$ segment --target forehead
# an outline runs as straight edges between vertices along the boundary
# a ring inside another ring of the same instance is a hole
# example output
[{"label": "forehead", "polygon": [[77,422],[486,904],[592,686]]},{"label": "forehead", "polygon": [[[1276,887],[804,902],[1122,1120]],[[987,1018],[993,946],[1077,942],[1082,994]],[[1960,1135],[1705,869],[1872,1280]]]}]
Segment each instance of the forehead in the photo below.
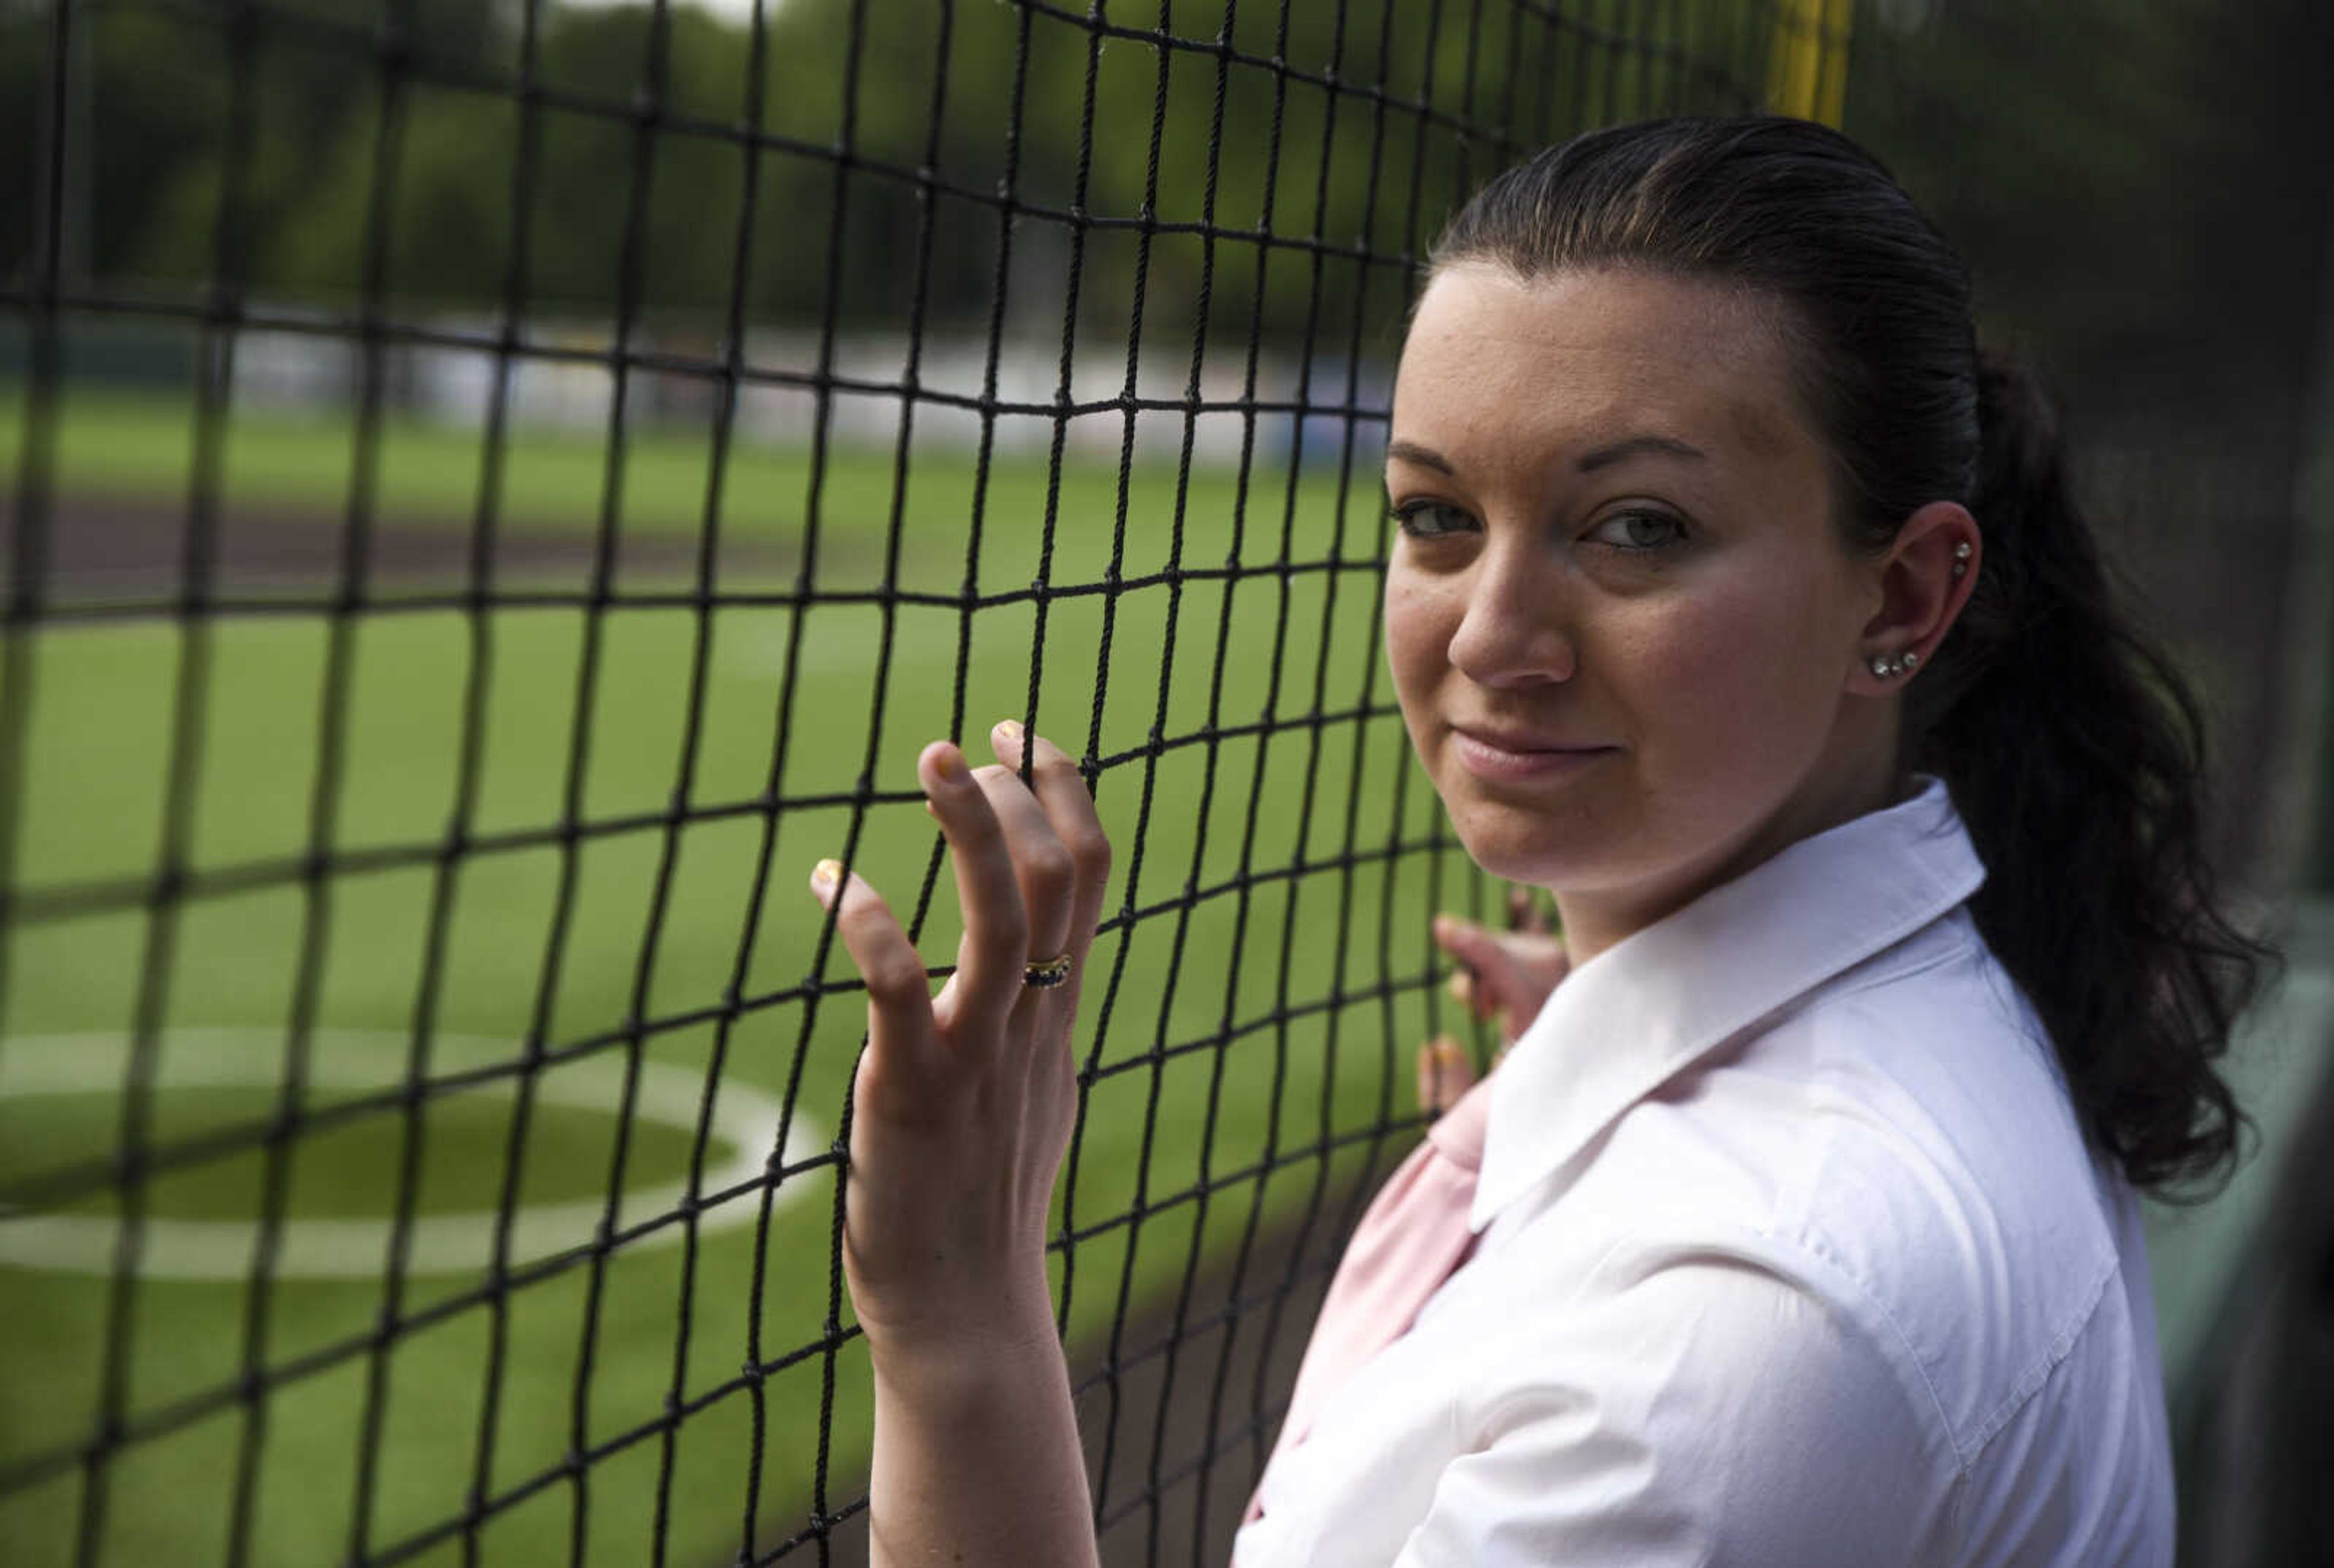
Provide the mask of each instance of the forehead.
[{"label": "forehead", "polygon": [[1806,457],[1816,448],[1799,408],[1778,307],[1744,291],[1686,278],[1623,271],[1570,271],[1525,280],[1494,264],[1461,263],[1441,270],[1420,300],[1406,340],[1394,400],[1393,434],[1472,467],[1543,467],[1598,444],[1651,432],[1683,440],[1716,457],[1760,462]]}]

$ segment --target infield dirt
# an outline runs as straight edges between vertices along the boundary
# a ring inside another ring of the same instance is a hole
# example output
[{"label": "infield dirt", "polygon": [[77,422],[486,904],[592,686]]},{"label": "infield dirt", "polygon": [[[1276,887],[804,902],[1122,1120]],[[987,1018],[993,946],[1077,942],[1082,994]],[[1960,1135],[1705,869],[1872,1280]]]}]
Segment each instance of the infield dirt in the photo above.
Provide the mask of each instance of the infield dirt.
[{"label": "infield dirt", "polygon": [[[466,593],[474,582],[504,589],[591,591],[603,551],[590,531],[502,526],[481,538],[469,527],[440,518],[320,516],[311,509],[243,504],[211,518],[201,556],[189,559],[193,533],[188,507],[148,497],[78,493],[54,498],[36,544],[42,602],[60,608],[175,601],[201,573],[209,597],[283,597],[293,603],[325,601],[348,583],[362,584],[369,596],[390,599]],[[606,549],[610,587],[670,590],[688,586],[699,568],[697,541],[670,533],[617,531]],[[762,539],[720,541],[712,562],[717,583],[769,583],[794,571],[798,553]],[[12,496],[0,510],[0,582],[9,582],[18,563],[17,507]]]}]

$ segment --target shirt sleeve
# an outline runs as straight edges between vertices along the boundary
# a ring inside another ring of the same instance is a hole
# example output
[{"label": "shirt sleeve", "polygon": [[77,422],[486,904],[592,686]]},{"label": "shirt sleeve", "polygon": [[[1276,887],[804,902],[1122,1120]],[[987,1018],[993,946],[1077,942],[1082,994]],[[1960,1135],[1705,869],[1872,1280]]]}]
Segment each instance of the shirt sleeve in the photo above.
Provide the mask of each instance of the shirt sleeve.
[{"label": "shirt sleeve", "polygon": [[1583,1295],[1524,1340],[1528,1366],[1496,1369],[1513,1386],[1474,1407],[1485,1413],[1472,1448],[1442,1470],[1428,1515],[1403,1545],[1396,1568],[1665,1568],[1722,1563],[1728,1568],[1870,1568],[1931,1561],[1950,1525],[1959,1467],[1908,1355],[1876,1340],[1888,1326],[1843,1306],[1808,1277],[1724,1252],[1673,1250],[1610,1260]]}]

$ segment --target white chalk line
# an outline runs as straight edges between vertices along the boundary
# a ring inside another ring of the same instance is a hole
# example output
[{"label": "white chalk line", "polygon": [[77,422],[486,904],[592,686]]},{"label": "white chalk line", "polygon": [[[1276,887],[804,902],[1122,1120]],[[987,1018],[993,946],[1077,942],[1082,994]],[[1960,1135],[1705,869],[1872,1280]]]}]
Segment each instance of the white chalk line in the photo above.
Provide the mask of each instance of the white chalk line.
[{"label": "white chalk line", "polygon": [[[122,1092],[130,1053],[128,1035],[111,1031],[0,1039],[0,1100]],[[280,1086],[285,1045],[283,1030],[257,1028],[166,1029],[154,1054],[153,1091]],[[137,1228],[137,1273],[154,1279],[232,1282],[253,1275],[261,1230],[257,1220],[148,1217]],[[290,1218],[278,1225],[271,1276],[306,1280],[379,1278],[389,1262],[394,1222],[385,1217]],[[112,1216],[0,1212],[0,1266],[83,1275],[111,1275],[116,1267],[121,1222]],[[705,1173],[699,1191],[714,1194],[763,1179],[782,1107],[764,1091],[728,1077],[716,1093],[708,1133],[719,1165]],[[394,1031],[321,1028],[311,1031],[307,1065],[310,1109],[322,1103],[316,1091],[371,1095],[402,1086],[408,1036]],[[498,1215],[481,1210],[414,1217],[406,1227],[408,1274],[481,1274],[493,1263]],[[593,1243],[607,1213],[604,1198],[524,1207],[514,1214],[506,1260],[515,1267]],[[537,1076],[534,1103],[614,1116],[622,1108],[623,1062],[601,1058],[560,1064]],[[695,1134],[704,1087],[703,1072],[644,1060],[635,1089],[634,1116]],[[476,1035],[438,1034],[431,1040],[431,1073],[450,1075],[516,1058],[513,1042]],[[621,1195],[613,1222],[619,1231],[680,1209],[689,1193],[686,1177],[630,1188]],[[699,1214],[699,1235],[729,1230],[758,1217],[759,1193],[745,1192]],[[781,1159],[789,1163],[830,1140],[797,1113]],[[516,1074],[430,1094],[513,1097]],[[676,1221],[624,1244],[624,1254],[678,1242],[685,1227]],[[779,1207],[803,1198],[814,1184],[796,1178],[772,1194]]]}]

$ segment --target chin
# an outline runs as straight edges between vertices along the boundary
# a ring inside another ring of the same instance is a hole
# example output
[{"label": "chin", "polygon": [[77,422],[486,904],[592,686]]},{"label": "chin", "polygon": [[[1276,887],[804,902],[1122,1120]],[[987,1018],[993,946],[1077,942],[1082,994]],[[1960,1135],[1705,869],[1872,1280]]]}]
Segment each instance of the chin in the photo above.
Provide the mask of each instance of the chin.
[{"label": "chin", "polygon": [[1562,894],[1607,894],[1628,890],[1647,889],[1696,874],[1693,869],[1712,860],[1715,847],[1668,814],[1644,812],[1642,799],[1616,798],[1609,788],[1578,793],[1561,802],[1520,800],[1485,791],[1471,776],[1453,781],[1458,787],[1443,794],[1445,811],[1461,842],[1475,863],[1490,875]]},{"label": "chin", "polygon": [[1485,872],[1509,881],[1560,891],[1591,889],[1626,879],[1626,870],[1612,853],[1611,837],[1582,831],[1585,824],[1563,824],[1547,820],[1530,821],[1521,813],[1484,811],[1478,809],[1451,813],[1457,835],[1471,860]]}]

